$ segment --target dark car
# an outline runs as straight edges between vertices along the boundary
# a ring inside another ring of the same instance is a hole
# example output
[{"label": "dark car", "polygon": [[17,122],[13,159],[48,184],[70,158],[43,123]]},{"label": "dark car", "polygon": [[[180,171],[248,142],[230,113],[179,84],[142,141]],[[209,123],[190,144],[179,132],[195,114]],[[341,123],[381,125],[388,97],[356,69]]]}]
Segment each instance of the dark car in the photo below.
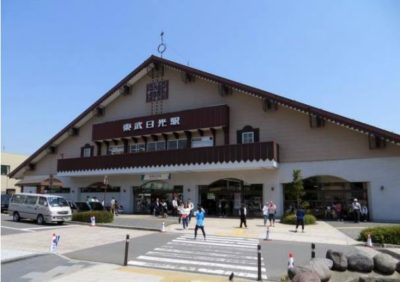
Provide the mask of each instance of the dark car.
[{"label": "dark car", "polygon": [[97,202],[70,202],[70,206],[73,213],[79,212],[94,211],[101,211],[105,210],[101,203]]},{"label": "dark car", "polygon": [[6,212],[8,211],[9,201],[11,197],[11,195],[7,194],[2,194],[1,197],[1,213]]}]

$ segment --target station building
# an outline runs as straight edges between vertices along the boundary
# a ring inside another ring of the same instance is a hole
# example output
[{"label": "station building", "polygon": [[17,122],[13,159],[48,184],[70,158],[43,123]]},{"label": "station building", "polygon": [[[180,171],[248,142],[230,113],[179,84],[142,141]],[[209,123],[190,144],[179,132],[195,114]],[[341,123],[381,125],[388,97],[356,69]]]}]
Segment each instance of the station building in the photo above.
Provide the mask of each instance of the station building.
[{"label": "station building", "polygon": [[247,204],[250,215],[261,215],[260,207],[267,201],[274,201],[278,206],[278,217],[293,204],[289,191],[293,170],[301,170],[306,192],[304,199],[317,216],[324,216],[327,207],[339,202],[348,210],[354,197],[368,206],[371,220],[400,221],[400,213],[396,212],[400,197],[400,135],[274,94],[161,58],[151,56],[33,154],[9,175],[20,180],[18,184],[26,192],[51,193],[59,194],[72,201],[84,201],[89,197],[96,197],[107,204],[114,196],[128,213],[150,213],[153,201],[158,198],[170,201],[175,196],[201,204],[205,207],[209,215],[236,215],[242,203]]}]

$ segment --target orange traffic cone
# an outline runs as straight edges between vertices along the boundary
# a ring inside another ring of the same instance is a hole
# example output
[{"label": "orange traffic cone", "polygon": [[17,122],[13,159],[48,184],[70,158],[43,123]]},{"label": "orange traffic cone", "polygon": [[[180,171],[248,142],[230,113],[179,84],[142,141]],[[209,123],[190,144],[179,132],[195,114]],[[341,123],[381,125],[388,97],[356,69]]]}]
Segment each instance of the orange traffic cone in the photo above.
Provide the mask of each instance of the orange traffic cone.
[{"label": "orange traffic cone", "polygon": [[365,244],[369,247],[373,247],[372,238],[371,239],[371,235],[369,232],[367,239],[367,244]]},{"label": "orange traffic cone", "polygon": [[294,258],[292,253],[289,253],[288,265],[288,269],[293,269],[294,267]]}]

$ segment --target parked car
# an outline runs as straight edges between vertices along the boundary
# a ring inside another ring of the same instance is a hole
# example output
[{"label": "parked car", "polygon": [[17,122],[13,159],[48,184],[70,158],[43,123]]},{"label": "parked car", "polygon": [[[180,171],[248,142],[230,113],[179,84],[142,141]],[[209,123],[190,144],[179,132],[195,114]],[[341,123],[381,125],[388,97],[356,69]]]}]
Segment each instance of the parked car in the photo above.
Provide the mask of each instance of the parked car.
[{"label": "parked car", "polygon": [[71,208],[73,213],[79,212],[92,211],[101,211],[105,210],[105,209],[101,203],[97,202],[70,202],[69,204]]},{"label": "parked car", "polygon": [[8,210],[9,215],[13,216],[13,221],[20,221],[21,218],[27,219],[36,220],[38,224],[42,224],[56,222],[61,225],[66,221],[71,221],[72,217],[72,213],[67,201],[62,197],[54,195],[25,193],[19,193],[13,195],[10,200]]},{"label": "parked car", "polygon": [[11,197],[11,195],[7,194],[2,194],[1,197],[1,213],[6,212],[8,211],[9,201]]}]

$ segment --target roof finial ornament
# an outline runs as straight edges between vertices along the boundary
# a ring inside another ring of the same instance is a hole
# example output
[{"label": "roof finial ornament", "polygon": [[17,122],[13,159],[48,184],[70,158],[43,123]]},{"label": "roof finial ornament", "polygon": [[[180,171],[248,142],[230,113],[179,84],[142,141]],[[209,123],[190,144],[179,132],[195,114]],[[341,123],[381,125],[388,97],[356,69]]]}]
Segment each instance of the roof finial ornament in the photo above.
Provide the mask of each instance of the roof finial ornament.
[{"label": "roof finial ornament", "polygon": [[161,58],[163,57],[163,53],[165,52],[167,47],[163,40],[164,32],[161,32],[160,37],[161,35],[161,43],[159,44],[157,49],[159,53]]}]

